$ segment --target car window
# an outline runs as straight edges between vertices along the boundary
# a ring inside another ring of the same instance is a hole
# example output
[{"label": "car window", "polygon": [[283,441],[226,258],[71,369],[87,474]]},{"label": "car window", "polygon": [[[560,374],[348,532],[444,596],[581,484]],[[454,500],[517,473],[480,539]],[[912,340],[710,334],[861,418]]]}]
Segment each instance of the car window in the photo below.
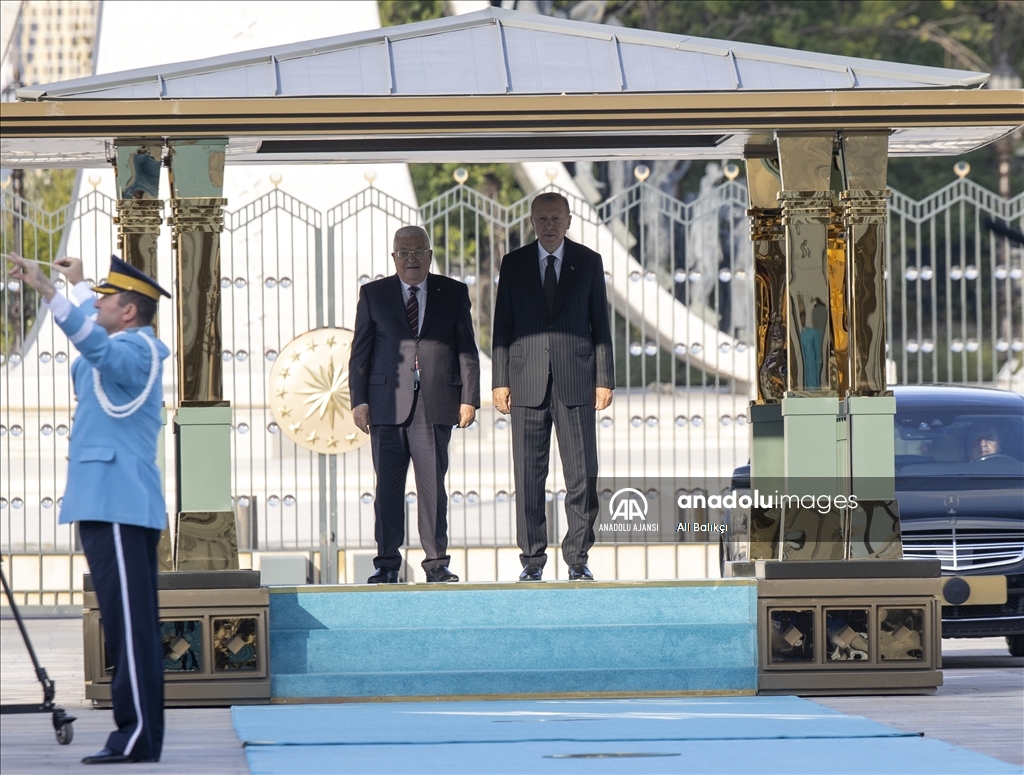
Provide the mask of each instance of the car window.
[{"label": "car window", "polygon": [[897,413],[895,425],[895,448],[897,473],[927,474],[929,467],[945,471],[962,470],[966,473],[1016,474],[1024,469],[1024,417],[1017,415],[970,413],[960,413],[944,411],[915,410],[911,412]]}]

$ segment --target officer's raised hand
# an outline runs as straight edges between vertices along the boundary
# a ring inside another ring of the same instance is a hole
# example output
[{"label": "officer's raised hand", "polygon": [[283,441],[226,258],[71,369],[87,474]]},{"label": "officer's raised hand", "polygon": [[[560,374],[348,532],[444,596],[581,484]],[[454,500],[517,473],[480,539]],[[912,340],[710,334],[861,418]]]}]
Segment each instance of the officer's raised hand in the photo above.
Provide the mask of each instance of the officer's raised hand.
[{"label": "officer's raised hand", "polygon": [[73,286],[84,281],[84,274],[82,260],[72,257],[64,257],[53,262],[54,269],[64,275],[68,282]]}]

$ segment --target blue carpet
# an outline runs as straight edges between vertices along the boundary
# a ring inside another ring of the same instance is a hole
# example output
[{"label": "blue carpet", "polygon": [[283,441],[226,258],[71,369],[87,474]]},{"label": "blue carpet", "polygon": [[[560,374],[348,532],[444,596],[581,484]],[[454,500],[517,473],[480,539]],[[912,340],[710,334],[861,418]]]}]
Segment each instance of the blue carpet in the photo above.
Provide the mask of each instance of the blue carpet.
[{"label": "blue carpet", "polygon": [[255,775],[318,773],[650,773],[673,772],[722,773],[898,773],[902,775],[953,773],[1013,773],[1018,769],[995,759],[938,741],[904,733],[863,718],[848,716],[796,697],[721,697],[626,700],[584,700],[398,703],[234,707],[232,713],[236,732],[245,744],[250,770]]},{"label": "blue carpet", "polygon": [[881,738],[870,742],[848,738],[837,741],[819,739],[806,741],[763,740],[722,743],[687,741],[676,742],[588,743],[533,742],[423,746],[356,746],[250,747],[245,750],[252,775],[313,775],[343,773],[373,773],[378,775],[428,773],[449,775],[500,774],[560,775],[574,773],[655,773],[799,775],[823,774],[836,775],[946,775],[1018,773],[1017,767],[940,741],[917,738]]}]

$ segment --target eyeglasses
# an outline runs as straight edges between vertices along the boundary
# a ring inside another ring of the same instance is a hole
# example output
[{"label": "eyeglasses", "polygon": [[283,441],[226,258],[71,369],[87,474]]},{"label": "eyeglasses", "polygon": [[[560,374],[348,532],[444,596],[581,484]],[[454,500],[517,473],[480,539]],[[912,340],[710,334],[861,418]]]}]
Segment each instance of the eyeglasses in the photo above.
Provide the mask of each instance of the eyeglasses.
[{"label": "eyeglasses", "polygon": [[417,259],[424,259],[430,251],[429,249],[421,249],[409,250],[399,250],[394,253],[399,258],[404,260],[414,256]]}]

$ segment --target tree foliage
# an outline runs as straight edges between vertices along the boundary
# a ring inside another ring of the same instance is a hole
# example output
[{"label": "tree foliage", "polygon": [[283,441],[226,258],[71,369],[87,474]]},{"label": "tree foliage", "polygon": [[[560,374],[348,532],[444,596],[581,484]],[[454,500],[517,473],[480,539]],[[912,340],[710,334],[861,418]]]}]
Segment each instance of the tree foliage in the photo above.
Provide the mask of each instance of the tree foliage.
[{"label": "tree foliage", "polygon": [[440,0],[378,0],[379,13],[382,27],[394,26],[444,17],[444,3]]}]

